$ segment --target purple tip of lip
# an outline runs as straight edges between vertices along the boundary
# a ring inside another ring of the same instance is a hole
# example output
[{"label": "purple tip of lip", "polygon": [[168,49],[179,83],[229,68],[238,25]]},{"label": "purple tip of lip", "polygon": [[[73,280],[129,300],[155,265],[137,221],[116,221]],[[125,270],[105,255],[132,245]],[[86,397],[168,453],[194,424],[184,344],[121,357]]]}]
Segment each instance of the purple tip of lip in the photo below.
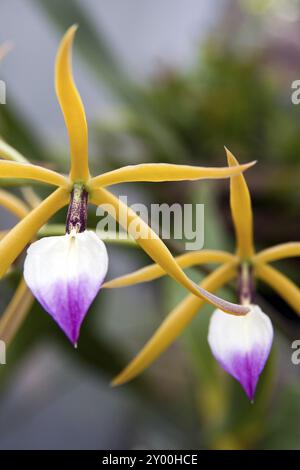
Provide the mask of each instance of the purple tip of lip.
[{"label": "purple tip of lip", "polygon": [[246,353],[236,353],[231,356],[230,360],[226,361],[226,363],[217,359],[222,368],[227,372],[232,375],[235,379],[239,381],[246,393],[246,394],[250,401],[253,401],[258,380],[267,360],[269,353],[261,349],[259,346]]},{"label": "purple tip of lip", "polygon": [[84,279],[79,280],[74,280],[68,284],[58,283],[52,286],[45,295],[40,291],[35,295],[44,308],[52,317],[64,332],[74,346],[77,344],[81,326],[82,323],[90,306],[98,292],[101,286],[102,282],[97,286],[91,286],[89,281]]}]

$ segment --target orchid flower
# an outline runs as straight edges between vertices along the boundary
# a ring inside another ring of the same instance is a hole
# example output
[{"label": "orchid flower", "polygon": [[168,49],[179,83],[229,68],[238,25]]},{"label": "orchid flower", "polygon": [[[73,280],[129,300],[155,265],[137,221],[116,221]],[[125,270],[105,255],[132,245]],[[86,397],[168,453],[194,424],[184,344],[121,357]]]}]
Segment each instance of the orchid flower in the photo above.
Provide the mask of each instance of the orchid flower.
[{"label": "orchid flower", "polygon": [[[201,286],[210,292],[214,292],[236,278],[239,282],[239,299],[242,304],[248,306],[250,311],[244,316],[227,315],[222,309],[215,310],[210,321],[208,340],[213,354],[223,369],[240,382],[250,400],[253,399],[259,376],[264,367],[271,349],[273,334],[272,324],[268,317],[253,300],[254,278],[261,279],[272,288],[300,315],[300,290],[290,279],[273,267],[269,263],[285,258],[300,256],[300,242],[293,242],[280,244],[256,253],[254,249],[252,208],[249,190],[243,174],[230,177],[230,196],[231,210],[236,236],[236,253],[232,254],[225,251],[207,250],[189,252],[175,258],[182,268],[209,263],[216,263],[221,265],[203,279]],[[120,385],[134,378],[143,371],[176,339],[205,303],[203,299],[188,294],[169,314],[142,350],[132,361],[113,381],[113,385]],[[112,280],[103,285],[106,288],[124,287],[156,279],[166,274],[160,266],[154,264],[124,276]],[[226,149],[229,167],[239,164],[234,156]]]},{"label": "orchid flower", "polygon": [[71,60],[71,50],[77,25],[68,28],[61,42],[57,53],[55,69],[55,89],[69,135],[71,160],[70,173],[66,176],[41,166],[31,164],[18,152],[4,142],[0,142],[0,155],[8,161],[0,161],[0,179],[31,180],[48,184],[58,188],[44,200],[38,201],[34,209],[24,216],[21,221],[0,240],[0,278],[4,275],[14,261],[41,228],[59,210],[68,204],[68,211],[65,235],[43,238],[33,242],[28,249],[24,265],[24,278],[34,296],[57,323],[74,345],[77,341],[81,325],[89,307],[100,289],[108,268],[108,257],[104,243],[91,231],[87,229],[87,202],[97,205],[105,205],[105,209],[132,235],[130,227],[133,220],[142,226],[147,236],[136,236],[135,241],[162,269],[197,296],[228,312],[238,315],[247,313],[249,308],[222,300],[198,286],[186,276],[166,246],[152,230],[137,214],[105,188],[118,183],[141,181],[145,182],[172,181],[224,178],[239,174],[255,163],[229,168],[207,168],[184,165],[160,164],[149,164],[131,165],[93,177],[90,176],[88,156],[88,131],[84,108],[73,79]]}]

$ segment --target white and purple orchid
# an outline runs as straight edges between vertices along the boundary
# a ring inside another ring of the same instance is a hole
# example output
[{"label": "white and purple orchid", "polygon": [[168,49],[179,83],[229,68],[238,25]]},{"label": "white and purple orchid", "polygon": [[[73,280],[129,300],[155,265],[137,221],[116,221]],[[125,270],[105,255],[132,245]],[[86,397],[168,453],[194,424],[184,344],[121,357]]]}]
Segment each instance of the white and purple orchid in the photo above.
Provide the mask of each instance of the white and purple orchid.
[{"label": "white and purple orchid", "polygon": [[30,245],[24,265],[24,277],[27,284],[36,298],[47,312],[51,315],[73,344],[76,345],[79,335],[80,327],[89,308],[101,287],[108,269],[108,257],[105,245],[94,232],[86,230],[87,198],[87,192],[78,185],[73,189],[67,217],[66,232],[65,236],[53,236],[41,239]]}]

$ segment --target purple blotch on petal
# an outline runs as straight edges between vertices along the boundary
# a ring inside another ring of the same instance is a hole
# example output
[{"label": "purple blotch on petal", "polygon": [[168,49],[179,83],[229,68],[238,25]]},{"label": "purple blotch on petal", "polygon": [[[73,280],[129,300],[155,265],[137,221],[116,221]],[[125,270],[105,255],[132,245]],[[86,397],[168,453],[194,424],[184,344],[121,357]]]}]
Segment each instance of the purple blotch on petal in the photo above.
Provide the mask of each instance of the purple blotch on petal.
[{"label": "purple blotch on petal", "polygon": [[73,280],[67,284],[60,282],[51,286],[48,290],[47,295],[43,295],[43,292],[36,292],[35,294],[37,298],[46,311],[50,314],[73,344],[77,343],[81,325],[91,304],[96,296],[100,288],[103,281],[97,286],[90,286],[90,280],[81,278],[80,280],[76,279]]},{"label": "purple blotch on petal", "polygon": [[272,324],[268,316],[262,312],[259,306],[251,304],[249,313],[243,317],[237,317],[224,313],[218,309],[214,311],[210,321],[208,337],[208,341],[213,354],[223,369],[240,382],[248,397],[252,402],[259,377],[267,361],[271,349],[273,338],[273,329]]},{"label": "purple blotch on petal", "polygon": [[231,357],[226,363],[218,358],[216,358],[222,368],[240,382],[248,397],[252,401],[254,398],[255,392],[259,377],[264,367],[268,357],[269,351],[262,350],[259,345],[252,350],[246,353],[236,352]]}]

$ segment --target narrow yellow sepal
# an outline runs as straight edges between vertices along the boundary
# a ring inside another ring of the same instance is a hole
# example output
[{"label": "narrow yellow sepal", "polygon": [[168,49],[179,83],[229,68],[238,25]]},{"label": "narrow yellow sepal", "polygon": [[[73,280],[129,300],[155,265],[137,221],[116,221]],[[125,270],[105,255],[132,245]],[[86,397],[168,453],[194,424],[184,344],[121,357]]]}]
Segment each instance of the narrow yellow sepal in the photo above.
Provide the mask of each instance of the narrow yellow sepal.
[{"label": "narrow yellow sepal", "polygon": [[[172,344],[194,317],[206,301],[198,298],[193,295],[188,295],[185,299],[178,304],[169,314],[151,338],[140,352],[118,376],[112,381],[112,385],[115,386],[123,384],[134,378],[146,369],[160,355]],[[214,292],[235,277],[236,273],[236,269],[231,262],[220,267],[206,277],[201,284],[202,288]]]},{"label": "narrow yellow sepal", "polygon": [[59,209],[68,204],[70,196],[69,191],[64,188],[59,188],[50,195],[50,196],[43,200],[39,206],[33,210],[16,225],[8,233],[0,242],[0,278],[4,275],[9,267],[42,226],[47,222],[50,217],[56,213]]},{"label": "narrow yellow sepal", "polygon": [[[253,219],[251,199],[247,184],[243,175],[239,174],[230,178],[230,199],[231,211],[236,234],[237,253],[240,258],[248,258],[252,256],[254,252],[253,237]],[[239,163],[230,151],[225,147],[229,167],[233,167]]]},{"label": "narrow yellow sepal", "polygon": [[266,263],[271,262],[285,258],[296,257],[300,256],[300,242],[288,242],[271,247],[264,250],[256,254],[253,258],[253,262]]},{"label": "narrow yellow sepal", "polygon": [[0,336],[1,340],[5,341],[5,345],[9,345],[23,322],[33,303],[34,299],[25,282],[23,278],[19,284],[12,298],[7,307],[1,316],[0,323]]},{"label": "narrow yellow sepal", "polygon": [[27,163],[22,163],[10,161],[0,161],[0,178],[7,178],[28,179],[46,183],[51,185],[67,187],[69,184],[68,179],[62,175],[58,173],[43,167],[38,166]]},{"label": "narrow yellow sepal", "polygon": [[[22,163],[29,163],[28,159],[19,152],[17,150],[1,139],[0,140],[0,157],[6,160]],[[41,201],[38,195],[34,191],[31,187],[22,187],[21,190],[25,200],[28,204],[30,208],[33,208],[40,204]],[[65,185],[69,184],[65,178]]]},{"label": "narrow yellow sepal", "polygon": [[[211,263],[227,263],[235,260],[235,256],[224,251],[212,250],[201,250],[187,253],[174,257],[179,266],[184,269],[193,266]],[[144,282],[148,282],[159,278],[167,274],[158,264],[153,264],[128,274],[111,280],[105,283],[102,287],[107,288],[117,288],[129,286]]]},{"label": "narrow yellow sepal", "polygon": [[89,178],[88,155],[88,131],[85,113],[83,104],[73,79],[72,68],[71,51],[75,33],[77,29],[77,25],[73,25],[67,31],[61,41],[56,58],[55,73],[55,85],[57,97],[64,116],[65,122],[68,132],[70,142],[71,156],[71,164],[70,177],[73,182],[79,181],[86,182]]},{"label": "narrow yellow sepal", "polygon": [[295,311],[300,316],[300,290],[295,283],[276,269],[266,264],[260,264],[255,266],[255,273],[257,277],[261,279],[278,293]]},{"label": "narrow yellow sepal", "polygon": [[[112,194],[103,188],[92,192],[91,202],[97,205],[105,204],[105,208],[136,241],[153,260],[155,263],[159,264],[166,273],[194,294],[226,312],[237,315],[243,315],[249,312],[248,306],[242,306],[228,302],[208,292],[189,279],[177,263],[167,247],[158,236],[134,211]],[[139,229],[137,232],[137,226]]]},{"label": "narrow yellow sepal", "polygon": [[127,182],[156,182],[179,181],[190,180],[213,179],[218,179],[227,178],[233,175],[237,175],[253,166],[257,162],[250,162],[250,163],[238,166],[234,168],[222,167],[218,168],[208,167],[199,167],[186,165],[166,164],[162,163],[152,164],[153,163],[126,166],[100,175],[91,179],[90,186],[92,188],[96,188]]}]

